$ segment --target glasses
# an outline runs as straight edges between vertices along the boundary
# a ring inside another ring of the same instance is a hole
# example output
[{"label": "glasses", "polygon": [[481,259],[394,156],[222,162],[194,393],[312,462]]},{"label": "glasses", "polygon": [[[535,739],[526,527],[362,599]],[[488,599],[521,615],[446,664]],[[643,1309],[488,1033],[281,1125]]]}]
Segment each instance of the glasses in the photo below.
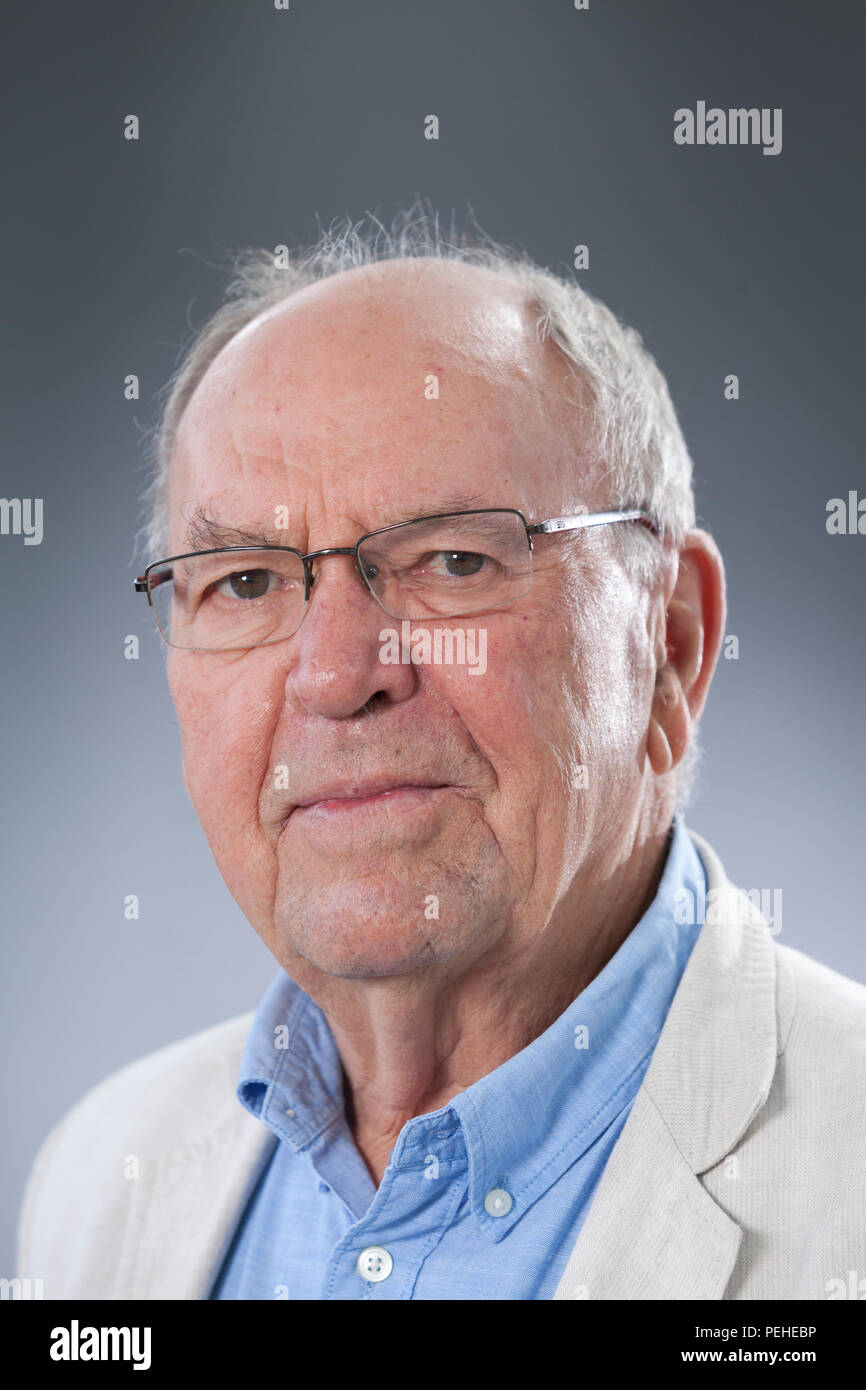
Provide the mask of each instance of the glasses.
[{"label": "glasses", "polygon": [[389,617],[401,620],[438,619],[472,615],[508,606],[531,591],[533,575],[533,536],[635,521],[659,534],[659,527],[647,513],[637,510],[578,514],[529,523],[517,509],[483,509],[443,514],[398,523],[363,535],[353,546],[325,548],[305,554],[295,548],[269,545],[260,547],[237,546],[189,552],[152,563],[134,582],[135,590],[146,594],[162,637],[173,648],[203,651],[240,651],[281,642],[294,635],[304,618],[315,579],[313,561],[332,554],[352,556],[365,586]]}]

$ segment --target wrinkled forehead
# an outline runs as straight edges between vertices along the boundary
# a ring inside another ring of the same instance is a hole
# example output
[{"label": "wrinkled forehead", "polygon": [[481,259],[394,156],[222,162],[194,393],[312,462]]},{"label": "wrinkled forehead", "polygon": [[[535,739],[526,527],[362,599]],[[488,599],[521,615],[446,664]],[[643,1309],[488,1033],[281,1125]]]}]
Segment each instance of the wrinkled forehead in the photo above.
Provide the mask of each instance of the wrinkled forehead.
[{"label": "wrinkled forehead", "polygon": [[267,510],[280,493],[309,489],[323,507],[354,490],[365,523],[379,524],[383,499],[429,493],[434,482],[447,492],[479,494],[492,487],[492,506],[508,500],[499,490],[536,483],[535,474],[554,465],[556,454],[574,448],[574,402],[581,389],[552,345],[539,341],[534,314],[520,286],[500,274],[474,267],[393,264],[348,272],[304,290],[253,321],[218,354],[194,392],[178,428],[171,475],[171,513],[218,498],[224,512],[248,511],[255,500]]}]

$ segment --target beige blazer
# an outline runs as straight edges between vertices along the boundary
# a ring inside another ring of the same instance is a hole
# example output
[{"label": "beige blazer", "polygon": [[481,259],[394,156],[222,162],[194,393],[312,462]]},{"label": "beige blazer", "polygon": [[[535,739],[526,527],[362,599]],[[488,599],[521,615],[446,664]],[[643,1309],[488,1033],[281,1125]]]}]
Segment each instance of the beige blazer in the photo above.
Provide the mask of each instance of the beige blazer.
[{"label": "beige blazer", "polygon": [[[777,942],[746,896],[730,884],[714,851],[690,831],[707,870],[710,907],[629,1117],[608,1163],[555,1295],[555,1299],[827,1299],[866,1295],[866,989]],[[235,1085],[252,1012],[154,1052],[105,1079],[70,1110],[43,1141],[28,1180],[19,1225],[19,1278],[42,1279],[45,1299],[205,1299],[251,1191],[277,1140],[236,1099]]]}]

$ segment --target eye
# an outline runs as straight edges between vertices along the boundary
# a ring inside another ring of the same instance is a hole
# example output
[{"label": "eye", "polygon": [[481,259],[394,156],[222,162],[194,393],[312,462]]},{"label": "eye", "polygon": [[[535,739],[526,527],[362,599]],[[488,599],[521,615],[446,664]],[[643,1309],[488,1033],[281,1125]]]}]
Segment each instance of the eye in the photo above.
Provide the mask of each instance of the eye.
[{"label": "eye", "polygon": [[[480,573],[488,559],[485,555],[474,552],[452,551],[433,552],[432,558],[433,564],[429,566],[432,570],[439,561],[444,562],[445,573],[450,577],[459,578],[473,577]],[[422,563],[421,569],[428,568],[426,564]]]},{"label": "eye", "polygon": [[252,569],[231,573],[214,586],[216,591],[226,596],[246,600],[258,599],[266,595],[271,587],[271,581],[278,577],[271,571],[264,569]]}]

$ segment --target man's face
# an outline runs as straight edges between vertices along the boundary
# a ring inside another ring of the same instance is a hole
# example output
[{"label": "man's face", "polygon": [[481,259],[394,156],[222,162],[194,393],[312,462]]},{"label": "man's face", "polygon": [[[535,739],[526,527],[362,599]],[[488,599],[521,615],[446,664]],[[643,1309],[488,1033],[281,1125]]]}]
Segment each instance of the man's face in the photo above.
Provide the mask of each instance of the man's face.
[{"label": "man's face", "polygon": [[[322,558],[302,626],[289,640],[245,652],[169,652],[169,679],[182,733],[186,784],[221,873],[244,913],[284,968],[304,983],[317,974],[358,978],[426,971],[455,977],[479,961],[526,951],[600,865],[608,874],[629,850],[645,767],[646,735],[654,678],[651,608],[614,557],[610,527],[599,531],[535,538],[533,590],[510,607],[443,624],[486,631],[486,672],[476,675],[468,665],[382,663],[380,631],[398,626],[366,590],[349,555]],[[288,507],[289,526],[274,540],[306,551],[352,544],[364,532],[431,510],[514,506],[531,521],[604,505],[606,499],[581,450],[579,388],[551,347],[540,347],[516,289],[493,273],[430,262],[353,271],[309,289],[248,327],[214,361],[186,409],[178,435],[170,489],[172,554],[189,548],[187,522],[199,510],[224,527],[273,528],[277,507]],[[431,376],[438,378],[438,400],[424,390]]]}]

